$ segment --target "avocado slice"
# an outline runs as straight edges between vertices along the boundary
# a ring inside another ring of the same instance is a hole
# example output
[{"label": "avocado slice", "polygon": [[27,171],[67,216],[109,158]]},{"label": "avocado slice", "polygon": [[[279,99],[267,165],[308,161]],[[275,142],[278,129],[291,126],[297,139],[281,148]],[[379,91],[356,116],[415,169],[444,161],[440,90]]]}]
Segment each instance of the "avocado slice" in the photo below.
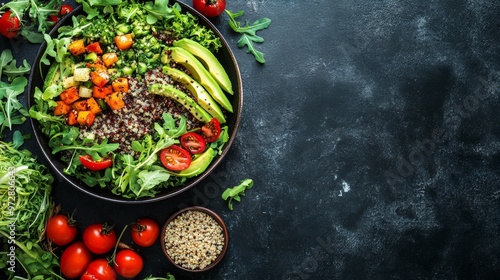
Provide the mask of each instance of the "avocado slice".
[{"label": "avocado slice", "polygon": [[208,166],[209,166],[216,154],[215,150],[211,148],[207,148],[207,150],[201,154],[196,158],[192,161],[188,168],[183,170],[178,173],[174,174],[177,176],[182,177],[186,177],[188,178],[196,176],[204,172]]},{"label": "avocado slice", "polygon": [[226,120],[222,111],[217,103],[213,99],[209,93],[197,82],[191,77],[185,73],[177,69],[166,66],[163,67],[163,72],[169,76],[174,80],[184,85],[197,99],[198,104],[206,110],[210,114],[214,117],[221,123],[225,123]]},{"label": "avocado slice", "polygon": [[201,61],[208,71],[215,79],[218,83],[222,89],[230,94],[234,94],[231,81],[225,70],[213,53],[208,49],[203,46],[197,42],[187,38],[186,38],[172,42],[174,46],[182,48],[186,50],[192,54]]},{"label": "avocado slice", "polygon": [[232,113],[233,112],[233,108],[230,102],[227,98],[222,90],[219,85],[212,76],[205,68],[201,62],[197,59],[190,53],[182,48],[176,47],[169,47],[171,58],[173,61],[182,65],[189,70],[193,78],[203,86],[207,90],[214,100],[218,102],[223,108]]},{"label": "avocado slice", "polygon": [[171,98],[175,100],[185,107],[194,117],[200,121],[205,123],[209,122],[213,117],[199,105],[191,98],[183,92],[170,85],[158,84],[153,84],[148,90],[153,93]]}]

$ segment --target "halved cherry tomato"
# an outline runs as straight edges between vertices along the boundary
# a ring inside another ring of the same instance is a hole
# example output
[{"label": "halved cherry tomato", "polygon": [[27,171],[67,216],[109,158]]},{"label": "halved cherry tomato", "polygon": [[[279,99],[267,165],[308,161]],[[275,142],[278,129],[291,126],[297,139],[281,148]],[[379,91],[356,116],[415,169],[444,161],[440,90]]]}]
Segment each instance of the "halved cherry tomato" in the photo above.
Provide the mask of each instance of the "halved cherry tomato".
[{"label": "halved cherry tomato", "polygon": [[221,132],[220,124],[218,120],[214,117],[213,119],[204,125],[201,129],[201,135],[202,135],[206,142],[212,142],[216,141],[219,137]]},{"label": "halved cherry tomato", "polygon": [[90,225],[84,230],[83,235],[83,241],[87,247],[90,251],[96,254],[103,254],[108,252],[116,245],[117,239],[114,229],[106,224],[95,223]]},{"label": "halved cherry tomato", "polygon": [[131,236],[134,243],[142,247],[149,247],[153,245],[158,238],[160,230],[158,223],[154,220],[150,218],[142,218],[132,225],[132,229]]},{"label": "halved cherry tomato", "polygon": [[176,145],[172,145],[160,151],[160,158],[163,165],[168,169],[174,171],[178,171],[186,169],[191,163],[191,156],[188,151]]},{"label": "halved cherry tomato", "polygon": [[61,272],[65,277],[70,278],[75,278],[81,276],[85,271],[87,267],[92,260],[92,254],[86,247],[83,242],[79,241],[72,244],[64,250],[61,256],[60,260],[60,264]]},{"label": "halved cherry tomato", "polygon": [[15,38],[18,34],[18,33],[20,26],[20,21],[18,17],[14,15],[12,15],[11,11],[6,11],[1,15],[0,20],[0,34],[7,38]]},{"label": "halved cherry tomato", "polygon": [[77,234],[77,229],[75,225],[75,222],[72,218],[62,214],[57,214],[50,218],[47,223],[45,231],[47,238],[55,244],[61,246],[68,244],[73,241]]},{"label": "halved cherry tomato", "polygon": [[55,25],[59,20],[59,19],[58,15],[50,15],[49,17],[48,15],[48,20],[54,23]]},{"label": "halved cherry tomato", "polygon": [[113,162],[112,158],[103,158],[102,160],[98,161],[93,160],[91,156],[89,155],[81,155],[80,154],[79,159],[82,165],[88,169],[93,171],[97,171],[105,169],[109,167],[113,164]]},{"label": "halved cherry tomato", "polygon": [[207,17],[214,17],[219,15],[223,13],[225,9],[226,5],[226,1],[224,0],[193,0],[193,7],[202,14]]},{"label": "halved cherry tomato", "polygon": [[102,258],[103,259],[97,259],[91,262],[90,263],[84,273],[80,279],[83,280],[115,280],[116,278],[116,273],[112,267],[108,262],[107,260]]},{"label": "halved cherry tomato", "polygon": [[190,132],[183,134],[180,138],[180,142],[183,148],[187,149],[190,153],[194,154],[198,154],[203,152],[205,150],[206,146],[206,142],[204,138],[200,135],[194,132]]},{"label": "halved cherry tomato", "polygon": [[59,12],[60,15],[65,15],[69,13],[74,9],[71,5],[67,4],[62,4]]},{"label": "halved cherry tomato", "polygon": [[143,261],[140,255],[130,249],[125,249],[118,252],[115,258],[115,263],[114,268],[119,275],[128,278],[133,278],[137,276],[141,272],[143,268]]}]

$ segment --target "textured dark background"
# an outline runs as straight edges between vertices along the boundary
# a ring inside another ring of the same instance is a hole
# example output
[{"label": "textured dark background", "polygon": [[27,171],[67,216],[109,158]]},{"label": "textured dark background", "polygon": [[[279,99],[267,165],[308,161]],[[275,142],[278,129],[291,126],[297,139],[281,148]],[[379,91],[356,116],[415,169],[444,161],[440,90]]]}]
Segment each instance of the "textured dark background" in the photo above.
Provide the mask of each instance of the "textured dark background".
[{"label": "textured dark background", "polygon": [[[226,15],[213,21],[233,48],[243,77],[244,89],[243,121],[236,139],[227,157],[211,176],[196,187],[172,199],[142,206],[104,203],[60,183],[55,188],[54,197],[66,209],[77,208],[76,217],[84,224],[99,220],[115,223],[118,227],[139,217],[150,216],[162,222],[172,213],[186,205],[204,205],[220,213],[228,225],[231,237],[229,251],[222,263],[215,270],[201,274],[188,274],[175,270],[157,247],[140,251],[147,263],[143,275],[172,273],[179,279],[499,279],[500,275],[500,172],[500,129],[498,122],[500,83],[500,2],[491,0],[415,1],[318,0],[302,1],[266,0],[228,1],[227,8],[234,11],[243,10],[249,23],[266,16],[273,20],[270,28],[259,33],[266,41],[256,47],[264,52],[267,63],[261,66],[243,49],[237,49],[238,36],[229,29]],[[238,184],[243,178],[253,178],[255,185],[231,212],[220,196],[224,189]],[[36,46],[18,46],[17,57],[33,60]],[[37,154],[37,147],[32,142],[27,145]]]}]

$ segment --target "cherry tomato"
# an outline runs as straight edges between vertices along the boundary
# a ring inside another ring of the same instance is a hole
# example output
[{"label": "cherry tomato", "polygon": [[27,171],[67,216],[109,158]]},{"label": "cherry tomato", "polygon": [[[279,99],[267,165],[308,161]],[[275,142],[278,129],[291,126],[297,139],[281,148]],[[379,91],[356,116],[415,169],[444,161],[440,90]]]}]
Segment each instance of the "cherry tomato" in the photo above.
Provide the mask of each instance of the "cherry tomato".
[{"label": "cherry tomato", "polygon": [[55,25],[59,20],[59,19],[58,15],[50,15],[49,17],[48,15],[48,20],[54,23]]},{"label": "cherry tomato", "polygon": [[20,23],[19,18],[16,16],[11,14],[11,11],[6,11],[1,15],[0,20],[0,34],[7,38],[15,38],[18,34]]},{"label": "cherry tomato", "polygon": [[83,235],[83,240],[88,249],[92,252],[96,254],[103,254],[109,252],[113,248],[116,243],[117,239],[116,234],[113,228],[105,224],[96,223],[90,225],[84,230]]},{"label": "cherry tomato", "polygon": [[132,239],[134,243],[142,247],[149,247],[153,245],[157,239],[160,231],[158,223],[154,220],[149,218],[142,218],[132,225]]},{"label": "cherry tomato", "polygon": [[92,260],[92,255],[90,251],[86,247],[83,242],[79,241],[72,244],[64,250],[61,256],[60,260],[60,264],[61,272],[65,277],[70,278],[75,278],[81,276],[85,271],[88,265]]},{"label": "cherry tomato", "polygon": [[196,10],[202,14],[207,17],[214,17],[218,16],[224,12],[226,5],[226,1],[224,0],[193,0],[193,6]]},{"label": "cherry tomato", "polygon": [[69,13],[74,9],[71,5],[67,4],[62,4],[59,12],[60,15],[65,15]]},{"label": "cherry tomato", "polygon": [[176,145],[172,145],[160,151],[160,158],[163,165],[169,170],[178,171],[186,169],[191,163],[191,156],[188,151]]},{"label": "cherry tomato", "polygon": [[81,155],[80,154],[79,159],[82,165],[88,169],[93,171],[97,171],[105,169],[109,167],[113,164],[113,162],[112,158],[103,158],[102,160],[98,161],[93,160],[91,156],[89,155]]},{"label": "cherry tomato", "polygon": [[117,273],[122,276],[126,278],[133,278],[141,272],[143,268],[143,261],[140,255],[129,249],[125,249],[118,252],[115,258],[115,263],[114,267]]},{"label": "cherry tomato", "polygon": [[47,236],[47,238],[55,244],[61,246],[68,244],[73,241],[77,234],[77,229],[75,225],[75,221],[70,217],[61,214],[57,214],[49,219],[47,223],[45,232]]},{"label": "cherry tomato", "polygon": [[197,154],[201,153],[205,150],[206,146],[206,142],[204,138],[200,135],[194,132],[190,132],[183,134],[180,139],[180,141],[181,145],[191,153],[193,154]]},{"label": "cherry tomato", "polygon": [[116,273],[112,267],[108,262],[106,259],[97,259],[91,262],[90,262],[81,278],[79,279],[84,280],[115,280],[116,278]]},{"label": "cherry tomato", "polygon": [[214,117],[213,119],[204,125],[201,129],[201,135],[202,135],[206,142],[212,142],[216,141],[219,137],[221,132],[220,124],[218,120]]}]

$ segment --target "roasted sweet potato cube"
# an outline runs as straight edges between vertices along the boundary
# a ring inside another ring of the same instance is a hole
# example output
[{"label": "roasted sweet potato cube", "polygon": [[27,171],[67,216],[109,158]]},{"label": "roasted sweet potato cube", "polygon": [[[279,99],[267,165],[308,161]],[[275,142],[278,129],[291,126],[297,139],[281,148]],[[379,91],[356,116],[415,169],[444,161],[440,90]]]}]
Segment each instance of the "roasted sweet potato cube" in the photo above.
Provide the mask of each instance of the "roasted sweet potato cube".
[{"label": "roasted sweet potato cube", "polygon": [[95,98],[105,98],[105,97],[113,92],[112,86],[110,85],[102,87],[95,86],[93,87],[92,96]]},{"label": "roasted sweet potato cube", "polygon": [[70,87],[62,92],[60,95],[60,99],[66,104],[71,104],[76,101],[80,98],[79,95],[78,91],[76,87]]},{"label": "roasted sweet potato cube", "polygon": [[88,52],[92,52],[98,54],[102,54],[103,52],[99,42],[94,42],[88,45],[87,45],[86,49]]},{"label": "roasted sweet potato cube", "polygon": [[68,50],[75,56],[77,56],[85,53],[86,51],[83,39],[79,39],[79,40],[74,41],[68,46]]},{"label": "roasted sweet potato cube", "polygon": [[77,113],[75,111],[71,110],[70,111],[67,116],[67,124],[72,126],[78,124],[77,119]]},{"label": "roasted sweet potato cube", "polygon": [[96,115],[102,112],[102,110],[98,103],[97,102],[94,98],[89,98],[88,100],[87,98],[87,102],[88,108],[89,110]]},{"label": "roasted sweet potato cube", "polygon": [[112,66],[114,63],[118,61],[118,57],[116,53],[106,53],[102,55],[102,60],[105,66],[108,67]]},{"label": "roasted sweet potato cube", "polygon": [[89,110],[87,99],[83,99],[75,102],[71,104],[71,108],[77,111],[85,111]]},{"label": "roasted sweet potato cube", "polygon": [[57,103],[56,107],[54,109],[54,114],[55,116],[66,115],[71,110],[71,106],[67,104],[62,101],[58,101],[55,103]]},{"label": "roasted sweet potato cube", "polygon": [[122,94],[118,92],[115,92],[111,94],[107,96],[106,96],[105,100],[109,107],[113,110],[117,110],[122,109],[125,105],[125,104],[122,98]]},{"label": "roasted sweet potato cube", "polygon": [[95,119],[95,114],[90,111],[79,111],[77,116],[77,120],[78,124],[86,126],[88,126],[92,125]]},{"label": "roasted sweet potato cube", "polygon": [[125,93],[129,91],[129,83],[127,78],[123,77],[121,77],[121,78],[114,79],[112,83],[113,91],[116,92],[120,92]]},{"label": "roasted sweet potato cube", "polygon": [[95,71],[90,73],[92,83],[97,86],[99,87],[103,87],[109,82],[110,78],[110,76],[108,72],[107,71],[103,71],[99,70],[101,71]]}]

